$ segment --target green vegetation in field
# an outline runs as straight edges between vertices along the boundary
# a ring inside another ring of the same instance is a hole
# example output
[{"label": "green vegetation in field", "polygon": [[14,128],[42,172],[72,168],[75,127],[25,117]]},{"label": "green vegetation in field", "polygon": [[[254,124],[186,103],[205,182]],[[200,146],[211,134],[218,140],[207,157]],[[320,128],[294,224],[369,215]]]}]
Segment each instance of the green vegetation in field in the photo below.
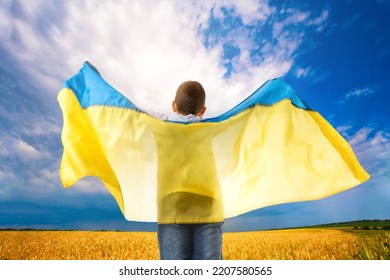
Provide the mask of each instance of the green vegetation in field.
[{"label": "green vegetation in field", "polygon": [[368,260],[390,260],[390,232],[386,231],[374,231],[360,230],[353,233],[358,236],[360,240],[359,245],[359,250],[358,254],[354,257],[355,259]]},{"label": "green vegetation in field", "polygon": [[390,220],[360,220],[358,221],[344,222],[338,223],[334,223],[318,225],[305,227],[306,228],[340,228],[349,227],[357,229],[366,229],[364,230],[373,229],[380,229],[389,230],[390,228]]}]

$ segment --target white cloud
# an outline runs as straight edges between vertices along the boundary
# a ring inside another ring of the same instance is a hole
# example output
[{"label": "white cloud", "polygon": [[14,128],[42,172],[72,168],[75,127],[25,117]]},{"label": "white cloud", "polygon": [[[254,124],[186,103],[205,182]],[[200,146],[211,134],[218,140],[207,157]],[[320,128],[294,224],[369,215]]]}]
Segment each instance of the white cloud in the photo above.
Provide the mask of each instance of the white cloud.
[{"label": "white cloud", "polygon": [[365,87],[355,89],[351,91],[350,91],[346,94],[344,96],[338,103],[340,104],[344,104],[349,100],[352,98],[359,98],[371,95],[375,93],[376,91],[376,86],[363,86]]},{"label": "white cloud", "polygon": [[88,60],[95,64],[107,81],[130,98],[139,106],[155,111],[170,111],[170,102],[177,87],[183,80],[191,79],[198,80],[204,85],[208,94],[208,116],[221,113],[244,98],[264,82],[269,79],[284,75],[289,71],[293,63],[292,56],[301,43],[305,31],[286,30],[292,25],[303,24],[310,19],[312,25],[318,25],[324,21],[325,14],[313,19],[308,12],[289,11],[289,17],[278,27],[279,31],[274,35],[278,40],[277,44],[265,41],[261,50],[263,59],[254,64],[249,53],[258,39],[252,34],[232,29],[230,39],[235,37],[234,42],[241,50],[240,56],[235,61],[234,66],[236,70],[228,81],[224,76],[226,70],[221,63],[223,59],[222,41],[208,49],[203,45],[203,31],[207,28],[212,9],[214,14],[221,14],[221,8],[225,7],[245,24],[261,27],[277,10],[265,1],[88,1],[14,1],[20,8],[18,14],[12,14],[12,4],[2,5],[1,36],[2,44],[8,52],[16,57],[37,85],[45,87],[47,92],[56,93],[60,88],[64,80],[68,78],[80,68],[83,61]]},{"label": "white cloud", "polygon": [[354,96],[366,96],[371,94],[375,92],[375,89],[372,87],[366,87],[362,88],[356,89],[350,92],[346,95],[346,99],[347,98]]},{"label": "white cloud", "polygon": [[59,170],[58,166],[60,165],[57,165],[53,166],[49,166],[43,169],[39,170],[35,170],[36,174],[32,175],[29,181],[30,187],[33,187],[35,192],[37,191],[37,188],[41,188],[42,192],[47,192],[49,188],[57,188],[58,186]]},{"label": "white cloud", "polygon": [[321,69],[318,69],[312,66],[304,67],[299,66],[295,66],[292,71],[296,78],[300,79],[304,79],[307,85],[311,85],[316,84],[325,80],[329,78],[330,74],[330,73]]},{"label": "white cloud", "polygon": [[297,67],[295,71],[295,74],[297,78],[304,78],[308,76],[310,72],[311,68],[312,67],[300,68],[302,67]]},{"label": "white cloud", "polygon": [[217,18],[223,19],[224,15],[222,9],[232,9],[234,14],[241,18],[242,22],[246,25],[247,24],[255,24],[259,22],[259,21],[264,22],[271,14],[275,12],[275,8],[270,6],[267,1],[250,0],[242,1],[227,0],[223,1],[215,1],[213,8],[213,15]]},{"label": "white cloud", "polygon": [[364,127],[360,129],[353,135],[348,137],[349,143],[353,146],[358,146],[367,143],[367,139],[369,138],[369,134],[371,133],[372,129],[367,127]]},{"label": "white cloud", "polygon": [[[277,42],[272,47],[271,54],[278,58],[285,61],[290,60],[292,67],[293,60],[296,53],[303,41],[306,34],[310,28],[314,28],[318,32],[325,28],[329,12],[326,10],[322,11],[321,16],[315,17],[309,12],[294,8],[289,8],[287,9],[282,9],[278,14],[278,20],[274,21],[272,29],[273,33],[273,39]],[[303,77],[309,74],[309,68],[299,68],[295,74],[299,77]]]},{"label": "white cloud", "polygon": [[288,26],[292,24],[299,24],[307,21],[310,15],[310,13],[297,10],[293,8],[289,8],[285,10],[282,12],[288,16],[282,21],[275,26],[278,27],[274,30],[281,32],[279,31],[284,28],[286,26]]},{"label": "white cloud", "polygon": [[318,32],[322,31],[325,27],[329,16],[329,11],[327,10],[323,10],[321,13],[321,15],[314,19],[310,20],[308,24],[316,27],[316,31]]},{"label": "white cloud", "polygon": [[19,153],[21,157],[25,158],[34,159],[39,158],[41,155],[35,148],[24,141],[22,140],[18,140],[14,145],[15,151]]},{"label": "white cloud", "polygon": [[[357,157],[367,171],[371,176],[371,183],[378,186],[386,186],[390,187],[389,183],[390,175],[390,133],[385,131],[376,131],[369,127],[362,127],[352,135],[347,136],[348,141],[352,147]],[[387,192],[390,199],[390,188]]]},{"label": "white cloud", "polygon": [[24,163],[30,162],[35,162],[39,160],[48,159],[50,155],[47,149],[43,145],[37,144],[29,143],[20,138],[14,137],[11,135],[2,135],[3,139],[0,143],[4,148],[0,149],[0,159],[11,158],[19,160]]},{"label": "white cloud", "polygon": [[[322,31],[325,27],[329,14],[329,10],[323,10],[319,16],[313,18],[312,14],[309,12],[294,8],[290,8],[284,9],[280,12],[280,20],[274,24],[274,33],[276,38],[286,32],[286,28],[288,28],[293,25],[299,29],[311,27],[314,27],[317,32]],[[292,33],[298,34],[297,30]]]},{"label": "white cloud", "polygon": [[336,127],[337,131],[345,137],[349,136],[348,135],[348,131],[352,128],[352,125],[345,124],[347,125],[344,125]]},{"label": "white cloud", "polygon": [[[11,180],[15,179],[15,174],[10,170],[4,171],[6,170],[0,170],[0,182],[2,181]],[[1,166],[2,169],[6,167],[5,166]]]},{"label": "white cloud", "polygon": [[98,178],[94,177],[88,177],[84,178],[78,182],[73,186],[72,187],[73,191],[79,193],[95,193],[108,194],[109,192],[107,188],[104,185]]}]

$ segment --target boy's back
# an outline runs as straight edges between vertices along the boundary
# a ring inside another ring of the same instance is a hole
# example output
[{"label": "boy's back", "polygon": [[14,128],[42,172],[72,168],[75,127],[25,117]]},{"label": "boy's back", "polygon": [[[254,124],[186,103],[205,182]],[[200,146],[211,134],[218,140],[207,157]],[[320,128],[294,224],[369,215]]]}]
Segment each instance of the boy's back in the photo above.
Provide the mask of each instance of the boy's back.
[{"label": "boy's back", "polygon": [[[200,223],[219,222],[223,221],[223,204],[211,145],[210,138],[205,138],[201,131],[192,129],[187,124],[185,129],[179,128],[175,125],[166,125],[164,129],[152,128],[156,140],[158,153],[157,189],[158,222],[167,224],[176,223]],[[202,86],[198,82],[188,81],[180,85],[172,105],[174,112],[167,114],[148,113],[155,117],[167,121],[190,123],[199,122],[205,110],[204,104],[205,100],[205,94]]]},{"label": "boy's back", "polygon": [[[152,129],[156,139],[158,155],[157,181],[158,234],[160,253],[160,259],[222,259],[222,231],[221,227],[224,219],[222,197],[211,144],[211,138],[204,137],[203,130],[193,129],[193,125],[184,125],[169,124],[161,128]],[[162,114],[154,116],[164,120],[184,122],[199,122],[206,109],[205,104],[205,93],[203,88],[198,82],[188,81],[180,85],[176,93],[175,99],[172,103],[173,113],[166,115]],[[195,124],[200,127],[208,124]]]},{"label": "boy's back", "polygon": [[[174,124],[166,126],[162,129],[152,131],[157,139],[158,161],[157,177],[158,187],[157,193],[158,201],[158,223],[198,223],[219,222],[223,221],[223,209],[221,193],[211,143],[211,138],[205,138],[202,130],[196,129],[192,129],[192,125],[186,125],[185,129]],[[201,126],[206,124],[196,124]]]}]

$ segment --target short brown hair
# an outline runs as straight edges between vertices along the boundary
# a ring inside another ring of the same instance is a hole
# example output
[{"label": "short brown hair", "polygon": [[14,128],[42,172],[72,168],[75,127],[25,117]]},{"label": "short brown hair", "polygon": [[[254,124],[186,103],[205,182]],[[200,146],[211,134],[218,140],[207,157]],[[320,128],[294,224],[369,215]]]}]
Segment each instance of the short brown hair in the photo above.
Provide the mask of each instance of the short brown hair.
[{"label": "short brown hair", "polygon": [[186,81],[181,84],[178,88],[176,92],[175,101],[177,108],[178,112],[185,115],[194,114],[192,115],[197,115],[205,105],[205,92],[203,86],[199,82],[193,81]]}]

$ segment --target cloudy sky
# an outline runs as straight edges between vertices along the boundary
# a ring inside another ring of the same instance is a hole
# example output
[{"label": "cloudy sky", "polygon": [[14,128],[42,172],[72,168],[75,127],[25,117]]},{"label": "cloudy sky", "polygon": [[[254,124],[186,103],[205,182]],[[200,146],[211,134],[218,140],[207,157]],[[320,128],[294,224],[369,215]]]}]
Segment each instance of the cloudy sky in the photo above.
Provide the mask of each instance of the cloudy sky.
[{"label": "cloudy sky", "polygon": [[124,219],[114,200],[97,178],[87,178],[68,189],[63,189],[59,179],[59,168],[62,152],[61,138],[62,116],[56,97],[64,82],[80,69],[84,61],[89,60],[95,65],[106,80],[140,107],[168,113],[175,89],[184,80],[200,80],[207,92],[207,117],[218,115],[235,105],[250,94],[269,78],[281,77],[296,89],[301,98],[322,114],[350,143],[362,165],[371,175],[371,180],[349,191],[322,200],[273,206],[258,210],[225,221],[225,230],[253,230],[307,225],[363,219],[390,219],[390,34],[386,29],[390,24],[390,0],[260,1],[156,1],[102,1],[64,0],[50,1],[28,0],[21,1],[1,0],[0,8],[0,228],[31,228],[154,230],[155,224],[129,222]]}]

